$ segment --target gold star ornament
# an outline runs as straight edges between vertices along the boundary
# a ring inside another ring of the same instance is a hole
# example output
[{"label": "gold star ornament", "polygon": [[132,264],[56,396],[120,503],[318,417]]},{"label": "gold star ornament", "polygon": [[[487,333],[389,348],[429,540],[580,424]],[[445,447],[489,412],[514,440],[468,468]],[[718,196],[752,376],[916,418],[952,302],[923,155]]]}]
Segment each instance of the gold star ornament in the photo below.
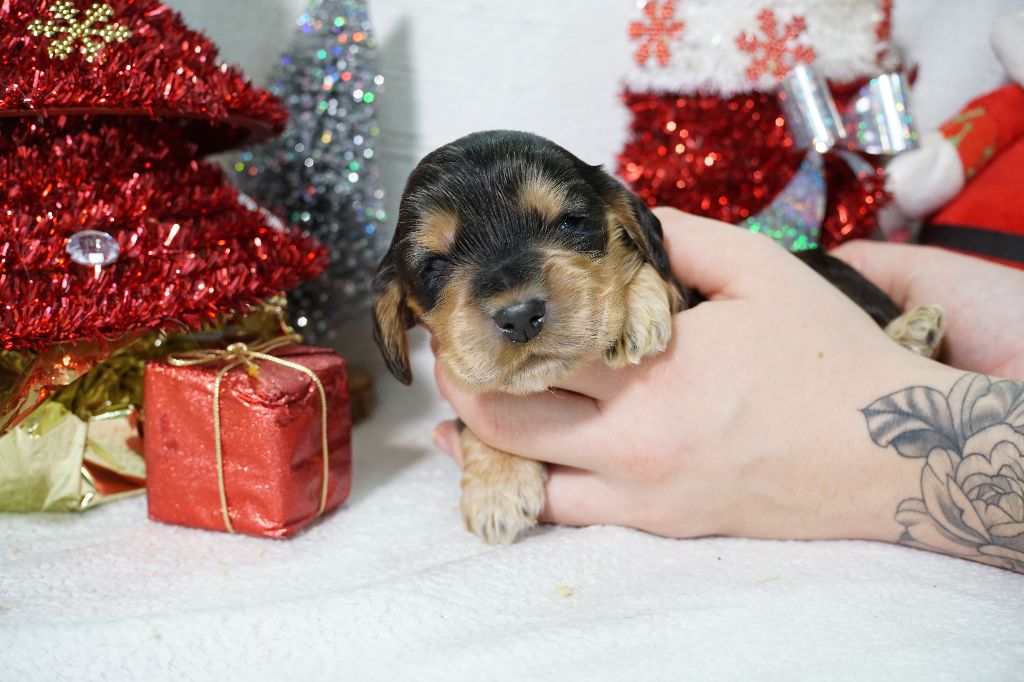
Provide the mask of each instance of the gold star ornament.
[{"label": "gold star ornament", "polygon": [[106,3],[93,3],[79,20],[80,11],[73,1],[61,1],[53,4],[48,10],[52,18],[45,20],[37,19],[31,22],[27,28],[31,35],[57,39],[51,41],[47,50],[50,57],[64,60],[76,51],[82,54],[87,62],[93,62],[101,50],[108,44],[125,42],[133,33],[121,24],[109,23],[114,14],[112,6]]}]

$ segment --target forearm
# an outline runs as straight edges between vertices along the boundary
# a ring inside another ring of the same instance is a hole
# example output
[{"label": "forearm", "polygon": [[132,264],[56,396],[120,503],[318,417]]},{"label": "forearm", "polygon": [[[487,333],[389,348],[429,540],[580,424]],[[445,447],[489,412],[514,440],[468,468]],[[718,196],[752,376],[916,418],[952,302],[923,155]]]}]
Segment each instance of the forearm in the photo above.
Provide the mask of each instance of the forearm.
[{"label": "forearm", "polygon": [[[856,384],[808,391],[809,400],[794,414],[781,414],[763,433],[761,453],[738,467],[735,483],[723,487],[734,492],[719,507],[721,534],[776,539],[863,539],[893,542],[967,558],[1024,573],[1024,383],[972,374],[902,353],[887,354],[865,369]],[[821,403],[821,395],[833,394],[833,401]],[[736,449],[727,441],[725,452]],[[827,367],[825,376],[837,368]]]},{"label": "forearm", "polygon": [[1024,572],[1024,382],[961,372],[938,364],[914,361],[912,370],[898,389],[882,392],[861,409],[862,438],[868,439],[860,471],[848,471],[846,481],[836,481],[832,501],[826,500],[822,513],[828,514],[829,505],[845,510],[860,497],[861,510],[836,519],[836,524],[851,524],[834,535],[838,537],[862,537],[896,542]]}]

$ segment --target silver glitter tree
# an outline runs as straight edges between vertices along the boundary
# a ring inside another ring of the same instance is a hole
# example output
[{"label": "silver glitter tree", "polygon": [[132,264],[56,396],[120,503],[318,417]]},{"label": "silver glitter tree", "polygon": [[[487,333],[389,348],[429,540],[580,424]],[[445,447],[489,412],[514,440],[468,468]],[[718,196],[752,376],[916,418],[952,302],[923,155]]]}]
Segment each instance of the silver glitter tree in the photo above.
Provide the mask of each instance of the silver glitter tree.
[{"label": "silver glitter tree", "polygon": [[383,228],[387,218],[383,206],[384,195],[377,166],[376,143],[380,133],[377,122],[377,96],[384,80],[376,68],[376,45],[364,2],[355,0],[312,0],[297,22],[297,30],[275,70],[271,89],[287,106],[292,118],[284,134],[270,143],[244,151],[235,164],[238,186],[291,222],[313,234],[331,250],[330,263],[323,275],[288,294],[291,320],[308,341],[337,347],[337,324],[363,309],[368,301],[371,276],[387,244]]}]

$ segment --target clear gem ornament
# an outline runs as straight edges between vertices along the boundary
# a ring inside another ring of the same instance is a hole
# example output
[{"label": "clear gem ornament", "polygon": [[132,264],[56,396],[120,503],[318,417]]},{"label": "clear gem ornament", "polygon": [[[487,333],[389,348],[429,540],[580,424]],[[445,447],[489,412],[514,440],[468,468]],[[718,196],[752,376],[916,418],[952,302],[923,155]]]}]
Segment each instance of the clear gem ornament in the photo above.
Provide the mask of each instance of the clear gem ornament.
[{"label": "clear gem ornament", "polygon": [[120,251],[119,246],[114,238],[105,232],[93,230],[76,232],[69,240],[65,250],[75,263],[87,266],[107,266],[117,261]]}]

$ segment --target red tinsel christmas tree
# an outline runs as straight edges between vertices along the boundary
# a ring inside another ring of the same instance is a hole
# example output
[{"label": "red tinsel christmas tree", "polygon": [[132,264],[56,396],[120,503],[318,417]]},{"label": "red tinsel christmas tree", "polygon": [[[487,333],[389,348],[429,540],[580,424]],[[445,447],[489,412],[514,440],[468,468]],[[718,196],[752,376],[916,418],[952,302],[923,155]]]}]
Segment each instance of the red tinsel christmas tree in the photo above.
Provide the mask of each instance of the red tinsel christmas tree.
[{"label": "red tinsel christmas tree", "polygon": [[[5,180],[0,192],[0,437],[23,422],[56,455],[45,461],[71,461],[72,471],[43,472],[26,484],[20,477],[40,466],[24,448],[7,449],[23,463],[0,473],[0,509],[85,508],[101,497],[138,487],[142,474],[129,443],[141,401],[141,364],[173,343],[191,344],[249,330],[238,321],[255,306],[321,272],[327,255],[315,240],[285,225],[232,187],[217,167],[200,159],[205,154],[264,139],[283,130],[287,116],[273,95],[251,87],[240,73],[219,61],[216,49],[206,38],[187,29],[177,14],[156,0],[0,0],[0,176]],[[58,451],[80,449],[84,438],[87,452],[98,437],[108,453],[123,453],[100,464],[86,456],[80,466],[89,492],[78,499],[75,490],[49,490],[42,481],[75,481],[79,465]],[[27,495],[38,487],[45,500]],[[201,329],[203,337],[181,337]],[[166,339],[155,331],[176,333]]]},{"label": "red tinsel christmas tree", "polygon": [[82,338],[113,338],[132,330],[182,324],[193,327],[240,306],[283,291],[319,271],[324,257],[316,243],[284,227],[272,227],[263,213],[241,206],[238,194],[215,167],[196,159],[205,152],[281,130],[286,116],[272,95],[251,88],[239,73],[218,62],[216,49],[203,37],[186,29],[177,15],[156,0],[114,0],[108,3],[42,2],[35,0],[9,0],[0,6],[5,35],[0,44],[0,127],[0,172],[8,181],[0,195],[0,349],[37,349]]}]

